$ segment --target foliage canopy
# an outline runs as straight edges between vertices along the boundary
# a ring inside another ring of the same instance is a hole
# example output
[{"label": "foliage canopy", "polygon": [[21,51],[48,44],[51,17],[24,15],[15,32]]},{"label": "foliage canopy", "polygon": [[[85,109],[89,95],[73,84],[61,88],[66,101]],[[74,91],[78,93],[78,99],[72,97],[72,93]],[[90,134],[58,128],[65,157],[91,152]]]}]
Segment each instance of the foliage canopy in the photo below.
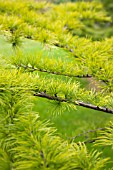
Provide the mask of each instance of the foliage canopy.
[{"label": "foliage canopy", "polygon": [[[68,109],[72,108],[76,110],[76,105],[108,113],[113,114],[113,37],[110,37],[107,26],[112,20],[107,14],[100,2],[81,2],[61,4],[57,5],[45,2],[40,2],[25,0],[24,2],[21,0],[5,0],[7,1],[0,0],[0,23],[1,33],[12,46],[15,55],[8,58],[1,56],[0,71],[0,128],[0,170],[7,170],[13,169],[20,170],[33,170],[37,169],[60,170],[72,170],[76,169],[99,170],[105,168],[109,158],[101,158],[101,152],[95,150],[88,150],[86,144],[81,142],[76,143],[73,141],[69,142],[64,140],[57,134],[56,129],[52,128],[49,122],[40,122],[38,113],[34,113],[32,110],[32,101],[37,97],[46,98],[54,102],[59,111],[64,111],[67,106]],[[59,58],[50,56],[49,53],[45,57],[42,53],[34,54],[24,54],[19,48],[22,44],[23,38],[39,41],[43,44],[44,48],[51,50],[52,48],[59,47],[65,50],[69,54],[64,59],[61,55]],[[101,132],[95,140],[94,145],[99,146],[113,146],[112,135],[113,137],[113,126],[111,121],[111,124]],[[91,78],[97,80],[96,89],[82,88],[80,82],[77,80],[83,78]],[[67,81],[63,80],[61,76],[68,77]],[[49,74],[55,76],[45,76]]]}]

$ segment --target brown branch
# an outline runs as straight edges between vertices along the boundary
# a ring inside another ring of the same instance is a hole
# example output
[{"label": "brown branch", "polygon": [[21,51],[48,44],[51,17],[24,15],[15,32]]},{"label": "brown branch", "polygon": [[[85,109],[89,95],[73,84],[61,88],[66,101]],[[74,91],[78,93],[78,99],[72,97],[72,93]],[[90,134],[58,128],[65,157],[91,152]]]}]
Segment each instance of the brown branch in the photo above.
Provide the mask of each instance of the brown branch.
[{"label": "brown branch", "polygon": [[104,112],[108,113],[113,114],[113,110],[112,110],[108,108],[101,107],[90,104],[82,102],[78,102],[78,105],[81,106],[95,110]]},{"label": "brown branch", "polygon": [[79,101],[70,101],[67,99],[63,99],[55,96],[51,96],[43,92],[39,92],[41,93],[35,93],[34,96],[36,96],[49,99],[50,100],[55,100],[61,102],[66,102],[71,103],[75,105],[81,106],[87,108],[93,109],[94,110],[101,111],[107,113],[113,114],[113,110],[111,110],[111,109],[98,106],[86,103]]},{"label": "brown branch", "polygon": [[37,71],[53,74],[56,75],[61,75],[69,77],[83,78],[90,78],[93,76],[89,74],[83,75],[75,75],[63,73],[55,71],[52,71],[40,68],[34,68],[31,66],[25,66],[21,64],[20,64],[15,66],[20,67],[21,67],[25,69],[29,69],[32,71],[30,72]]},{"label": "brown branch", "polygon": [[[52,71],[40,68],[35,68],[31,66],[26,66],[22,64],[16,65],[17,68],[21,67],[25,69],[30,69],[31,72],[38,71],[45,73],[43,72],[48,73],[55,75],[60,75],[68,77],[72,77],[75,78],[73,77],[78,78],[91,78],[95,76],[90,74],[82,75],[75,75],[63,73],[55,71]],[[107,85],[109,81],[108,80],[104,80],[98,79],[100,80],[106,84]],[[109,92],[111,92],[111,89],[109,89]]]}]

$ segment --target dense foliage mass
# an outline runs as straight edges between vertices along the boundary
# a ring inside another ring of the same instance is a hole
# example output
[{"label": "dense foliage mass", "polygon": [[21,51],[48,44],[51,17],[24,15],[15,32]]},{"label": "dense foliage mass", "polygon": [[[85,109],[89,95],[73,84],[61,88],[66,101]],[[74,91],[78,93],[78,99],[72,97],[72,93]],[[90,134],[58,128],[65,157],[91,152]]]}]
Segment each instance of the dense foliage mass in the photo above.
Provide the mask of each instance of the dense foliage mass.
[{"label": "dense foliage mass", "polygon": [[[87,145],[81,142],[76,143],[73,141],[66,141],[57,134],[56,129],[52,128],[49,122],[44,122],[40,121],[38,113],[34,113],[32,110],[32,101],[36,98],[45,98],[52,101],[59,108],[59,112],[64,111],[66,107],[76,109],[76,106],[85,107],[95,110],[101,111],[107,114],[113,114],[113,39],[108,32],[108,26],[113,20],[108,16],[101,3],[97,2],[81,2],[61,4],[57,5],[45,2],[40,2],[25,0],[26,1],[18,0],[0,0],[0,21],[1,35],[3,35],[9,43],[10,42],[14,51],[14,56],[7,58],[1,55],[0,72],[0,149],[0,170],[9,170],[13,169],[18,170],[33,170],[37,169],[60,170],[69,170],[80,169],[95,170],[106,169],[106,164],[111,161],[110,157],[103,158],[100,151],[95,149],[88,150]],[[39,41],[43,44],[44,47],[50,50],[56,46],[65,50],[69,54],[65,58],[59,57],[54,58],[48,55],[44,56],[40,53],[35,55],[29,54],[24,54],[19,48],[22,44],[23,38]],[[108,126],[101,130],[97,138],[92,139],[92,146],[96,147],[107,146],[113,147],[113,123],[111,122]],[[91,78],[96,80],[96,89],[92,89],[82,88],[80,82],[76,78]],[[68,82],[59,77],[62,76],[70,78]],[[46,73],[57,77],[50,76],[46,77]]]}]

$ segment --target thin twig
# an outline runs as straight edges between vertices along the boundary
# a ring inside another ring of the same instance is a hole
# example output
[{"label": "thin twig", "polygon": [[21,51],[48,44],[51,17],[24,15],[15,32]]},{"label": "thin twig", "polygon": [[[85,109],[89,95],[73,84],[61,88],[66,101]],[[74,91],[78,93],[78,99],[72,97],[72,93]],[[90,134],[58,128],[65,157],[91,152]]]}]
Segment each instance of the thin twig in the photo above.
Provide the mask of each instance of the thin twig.
[{"label": "thin twig", "polygon": [[93,143],[97,140],[96,139],[92,139],[90,140],[84,141],[85,144],[89,143]]},{"label": "thin twig", "polygon": [[89,130],[83,133],[81,133],[73,137],[72,136],[72,140],[73,140],[79,137],[84,136],[87,134],[92,133],[94,133],[101,130],[105,130],[107,128],[103,127],[105,128],[100,128],[92,130]]}]

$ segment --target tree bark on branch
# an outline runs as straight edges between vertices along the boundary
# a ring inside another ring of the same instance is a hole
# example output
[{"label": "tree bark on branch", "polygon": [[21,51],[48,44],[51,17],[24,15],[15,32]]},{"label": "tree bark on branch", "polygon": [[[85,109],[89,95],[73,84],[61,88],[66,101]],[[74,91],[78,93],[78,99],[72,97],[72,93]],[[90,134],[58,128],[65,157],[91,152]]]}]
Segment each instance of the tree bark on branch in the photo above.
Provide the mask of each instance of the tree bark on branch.
[{"label": "tree bark on branch", "polygon": [[101,111],[106,113],[113,114],[113,110],[111,109],[98,106],[87,103],[80,101],[70,101],[67,99],[63,99],[56,96],[52,96],[47,94],[43,92],[39,92],[41,93],[35,93],[34,96],[45,98],[51,100],[55,100],[61,102],[66,102],[71,103],[75,105],[81,106],[87,108],[93,109],[94,110]]}]

